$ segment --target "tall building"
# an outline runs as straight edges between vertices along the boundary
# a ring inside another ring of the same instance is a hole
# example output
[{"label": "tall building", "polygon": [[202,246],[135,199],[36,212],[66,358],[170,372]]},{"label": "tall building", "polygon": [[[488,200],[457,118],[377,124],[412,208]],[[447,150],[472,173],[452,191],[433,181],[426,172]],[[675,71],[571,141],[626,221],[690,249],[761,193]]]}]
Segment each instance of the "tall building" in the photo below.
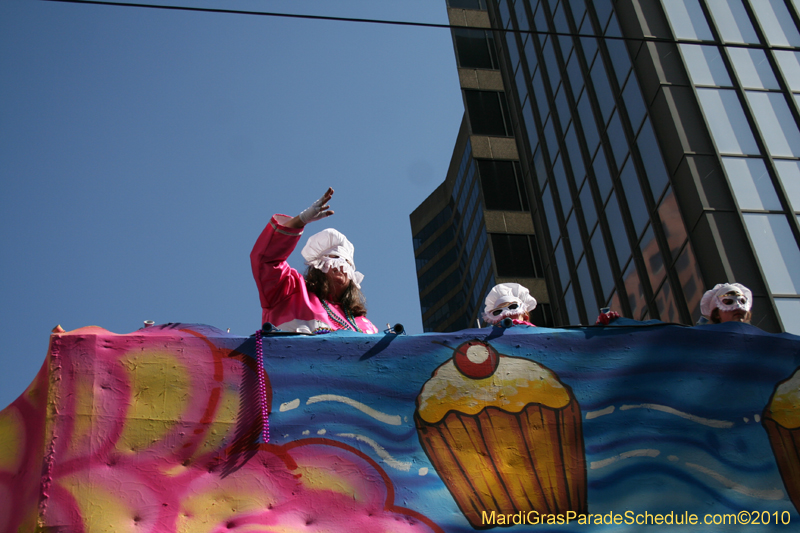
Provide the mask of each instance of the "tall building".
[{"label": "tall building", "polygon": [[524,184],[505,92],[488,15],[485,10],[451,10],[451,24],[464,27],[452,30],[459,75],[466,110],[446,179],[411,215],[411,222],[424,331],[454,331],[476,326],[481,314],[485,297],[495,283],[516,282],[527,286],[539,303],[533,318],[540,325],[552,325],[545,282],[529,206],[529,197]]},{"label": "tall building", "polygon": [[800,57],[800,2],[793,0],[449,0],[451,20],[460,13],[486,13],[493,29],[497,60],[504,84],[524,185],[527,192],[555,323],[592,323],[598,307],[609,306],[635,319],[653,318],[689,324],[698,319],[701,293],[719,282],[738,281],[754,291],[753,323],[766,331],[800,333]]}]

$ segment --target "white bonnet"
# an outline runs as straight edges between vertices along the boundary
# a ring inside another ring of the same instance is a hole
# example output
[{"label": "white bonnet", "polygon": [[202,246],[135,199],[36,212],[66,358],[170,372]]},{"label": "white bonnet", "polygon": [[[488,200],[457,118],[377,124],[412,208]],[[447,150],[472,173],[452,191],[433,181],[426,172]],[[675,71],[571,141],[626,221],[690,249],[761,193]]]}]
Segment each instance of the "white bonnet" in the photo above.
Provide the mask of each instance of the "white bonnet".
[{"label": "white bonnet", "polygon": [[749,288],[737,283],[716,284],[713,288],[705,292],[701,300],[700,308],[702,316],[709,317],[714,309],[720,307],[719,302],[719,297],[730,292],[739,293],[743,295],[747,300],[744,311],[750,311],[752,304],[752,294]]},{"label": "white bonnet", "polygon": [[513,314],[522,313],[528,313],[537,307],[537,301],[530,294],[529,290],[525,287],[516,283],[502,283],[493,287],[485,299],[485,306],[483,316],[485,322],[494,322],[501,318],[493,316],[491,312],[502,306],[515,302],[519,306],[518,310],[514,310]]},{"label": "white bonnet", "polygon": [[[354,246],[342,233],[332,228],[328,228],[315,234],[310,237],[301,252],[306,264],[327,273],[331,267],[340,267],[354,283],[359,288],[364,275],[355,271],[354,260]],[[339,256],[333,259],[329,256]]]}]

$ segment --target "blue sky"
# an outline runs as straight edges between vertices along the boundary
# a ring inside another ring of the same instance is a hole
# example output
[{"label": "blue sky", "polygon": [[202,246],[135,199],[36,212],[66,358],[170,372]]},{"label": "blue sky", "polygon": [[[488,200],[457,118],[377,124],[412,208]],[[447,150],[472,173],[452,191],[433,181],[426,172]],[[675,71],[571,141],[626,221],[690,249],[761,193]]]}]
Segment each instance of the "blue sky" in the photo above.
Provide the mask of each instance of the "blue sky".
[{"label": "blue sky", "polygon": [[[335,216],[308,229],[306,235],[335,226],[353,242],[372,321],[381,328],[401,321],[412,334],[422,330],[408,214],[444,180],[463,111],[450,32],[442,29],[55,3],[38,0],[0,1],[0,250],[0,364],[0,410],[26,389],[45,360],[50,330],[59,323],[66,331],[94,324],[116,333],[134,332],[145,321],[206,323],[246,337],[259,327],[260,307],[247,256],[272,213],[296,214],[333,186]],[[152,3],[447,24],[445,0],[312,0],[280,1],[254,0],[187,2]],[[294,267],[302,268],[299,250],[289,260]]]}]

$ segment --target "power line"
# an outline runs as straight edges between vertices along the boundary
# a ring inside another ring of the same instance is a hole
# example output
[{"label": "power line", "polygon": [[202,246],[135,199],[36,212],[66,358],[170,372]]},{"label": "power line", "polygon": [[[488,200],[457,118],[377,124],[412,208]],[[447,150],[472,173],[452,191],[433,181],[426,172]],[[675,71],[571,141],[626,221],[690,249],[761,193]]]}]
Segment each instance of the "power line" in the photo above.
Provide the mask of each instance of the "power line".
[{"label": "power line", "polygon": [[[532,29],[528,30],[519,30],[511,28],[481,27],[431,23],[330,16],[312,15],[226,9],[193,7],[95,0],[41,0],[48,2],[126,7],[195,12],[248,15],[284,18],[346,22],[446,29],[461,29],[490,31],[536,35],[543,35],[563,37],[594,38],[609,40],[679,44],[685,42],[673,39],[648,36],[638,37],[632,37],[544,31]],[[749,43],[724,43],[723,46],[737,48],[768,49],[768,45]],[[707,43],[700,41],[686,42],[686,44],[704,44],[721,45],[717,42]]]},{"label": "power line", "polygon": [[226,9],[163,5],[95,0],[41,0],[48,2],[143,8],[166,10],[263,16],[281,18],[286,18],[379,24],[446,29],[467,29],[538,35],[548,35],[564,37],[582,37],[629,41],[663,42],[674,43],[677,41],[671,39],[652,37],[646,37],[638,38],[617,36],[556,32],[533,30],[517,30],[509,28],[494,28],[418,22],[342,17],[282,13]]}]

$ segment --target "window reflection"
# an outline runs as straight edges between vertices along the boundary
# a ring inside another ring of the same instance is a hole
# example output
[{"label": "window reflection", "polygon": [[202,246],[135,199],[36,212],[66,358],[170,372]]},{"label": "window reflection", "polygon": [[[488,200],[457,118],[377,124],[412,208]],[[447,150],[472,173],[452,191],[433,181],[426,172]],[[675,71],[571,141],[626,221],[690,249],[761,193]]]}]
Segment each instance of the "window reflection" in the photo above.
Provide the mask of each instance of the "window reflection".
[{"label": "window reflection", "polygon": [[702,10],[697,0],[661,0],[667,14],[676,37],[680,39],[701,40],[712,40],[713,37],[709,28]]},{"label": "window reflection", "polygon": [[554,255],[556,266],[562,285],[568,284],[570,279],[565,252],[563,246],[563,241],[559,241],[554,249]]},{"label": "window reflection", "polygon": [[591,231],[597,221],[597,214],[591,192],[591,188],[587,179],[580,192],[580,204],[583,211],[584,220],[586,225],[587,231]]},{"label": "window reflection", "polygon": [[636,143],[642,159],[653,196],[657,200],[669,181],[664,162],[651,124],[648,117],[643,125]]},{"label": "window reflection", "polygon": [[594,233],[591,239],[591,244],[598,274],[602,288],[604,298],[608,296],[614,288],[614,279],[611,268],[606,247],[599,227]]},{"label": "window reflection", "polygon": [[706,0],[719,32],[724,41],[734,43],[757,43],[759,42],[746,10],[741,0]]},{"label": "window reflection", "polygon": [[660,285],[666,274],[666,268],[657,243],[652,227],[648,227],[640,244],[640,248],[645,266],[650,282],[651,287],[656,288]]},{"label": "window reflection", "polygon": [[610,121],[607,129],[607,133],[612,149],[617,166],[620,167],[628,153],[628,147],[624,131],[618,113],[615,111]]},{"label": "window reflection", "polygon": [[755,118],[767,146],[769,153],[774,156],[800,156],[800,133],[782,93],[770,93],[747,91],[746,94]]},{"label": "window reflection", "polygon": [[586,141],[590,159],[598,147],[600,139],[591,105],[586,91],[584,91],[577,105],[578,112]]},{"label": "window reflection", "polygon": [[622,216],[616,196],[612,194],[605,211],[608,222],[609,229],[612,236],[619,264],[622,268],[630,255],[631,251]]},{"label": "window reflection", "polygon": [[794,211],[800,211],[800,161],[795,161],[777,160],[774,162],[783,186],[789,199],[791,206]]},{"label": "window reflection", "polygon": [[620,179],[625,196],[627,200],[628,207],[637,235],[641,232],[649,221],[649,215],[647,205],[641,188],[638,179],[633,161],[629,158],[624,167],[620,175]]},{"label": "window reflection", "polygon": [[744,218],[746,226],[771,292],[775,294],[800,294],[800,269],[796,266],[800,264],[800,251],[789,226],[788,221],[784,215],[744,213]]},{"label": "window reflection", "polygon": [[671,188],[670,188],[664,197],[658,209],[658,214],[672,257],[674,259],[680,250],[687,238],[687,234],[678,207],[677,201]]},{"label": "window reflection", "polygon": [[693,323],[700,319],[700,303],[704,290],[704,285],[702,276],[692,249],[689,243],[685,248],[676,262],[675,267],[678,277],[687,305],[692,317]]},{"label": "window reflection", "polygon": [[611,179],[604,152],[601,148],[598,152],[593,163],[593,169],[595,174],[596,180],[600,194],[601,200],[604,203],[612,187]]},{"label": "window reflection", "polygon": [[570,285],[565,293],[564,297],[564,301],[566,309],[569,319],[569,323],[573,325],[577,325],[581,323],[573,291],[572,285]]},{"label": "window reflection", "polygon": [[710,127],[716,146],[721,153],[736,154],[758,154],[758,149],[742,108],[735,91],[731,90],[705,89],[698,89],[697,92],[703,112]]},{"label": "window reflection", "polygon": [[556,217],[555,203],[551,193],[550,192],[550,188],[548,185],[542,193],[542,200],[546,218],[546,223],[548,227],[552,243],[556,242],[560,237],[560,233],[558,224],[558,220]]},{"label": "window reflection", "polygon": [[665,280],[664,284],[659,292],[656,296],[655,301],[659,314],[661,320],[665,322],[671,322],[676,323],[680,321],[676,303],[668,280]]},{"label": "window reflection", "polygon": [[603,117],[603,121],[605,124],[614,108],[615,104],[614,98],[602,60],[598,59],[593,66],[590,73],[595,92]]},{"label": "window reflection", "polygon": [[567,232],[569,239],[574,259],[578,257],[583,253],[583,244],[579,230],[577,217],[573,211],[568,219],[566,223]]},{"label": "window reflection", "polygon": [[763,50],[738,48],[728,48],[727,50],[740,81],[744,88],[766,89],[780,89],[766,55]]},{"label": "window reflection", "polygon": [[758,0],[750,2],[751,6],[755,12],[769,45],[774,46],[800,46],[800,34],[795,26],[792,18],[788,11],[784,0]]},{"label": "window reflection", "polygon": [[569,158],[576,183],[580,183],[585,175],[585,169],[582,155],[579,146],[577,136],[576,137],[574,122],[570,126],[564,139],[569,154]]},{"label": "window reflection", "polygon": [[726,86],[731,86],[731,81],[718,48],[714,46],[708,46],[681,44],[680,48],[692,80],[695,85]]},{"label": "window reflection", "polygon": [[800,52],[788,51],[774,51],[775,58],[777,59],[779,66],[791,91],[800,91]]},{"label": "window reflection", "polygon": [[780,210],[781,206],[763,160],[751,158],[722,158],[724,168],[733,188],[734,194],[741,209],[766,210]]},{"label": "window reflection", "polygon": [[595,296],[593,288],[590,273],[586,261],[585,255],[581,259],[576,269],[582,295],[584,308],[590,325],[592,324],[599,309]]},{"label": "window reflection", "polygon": [[783,327],[786,332],[797,335],[800,335],[800,298],[776,298],[775,301],[779,316],[783,324]]},{"label": "window reflection", "polygon": [[646,112],[643,98],[639,86],[636,75],[632,73],[629,77],[627,83],[622,92],[622,96],[634,133],[637,132]]},{"label": "window reflection", "polygon": [[643,288],[637,270],[636,272],[635,264],[632,260],[623,276],[623,282],[627,295],[633,319],[641,319],[643,314],[647,309],[647,303],[645,299]]}]

